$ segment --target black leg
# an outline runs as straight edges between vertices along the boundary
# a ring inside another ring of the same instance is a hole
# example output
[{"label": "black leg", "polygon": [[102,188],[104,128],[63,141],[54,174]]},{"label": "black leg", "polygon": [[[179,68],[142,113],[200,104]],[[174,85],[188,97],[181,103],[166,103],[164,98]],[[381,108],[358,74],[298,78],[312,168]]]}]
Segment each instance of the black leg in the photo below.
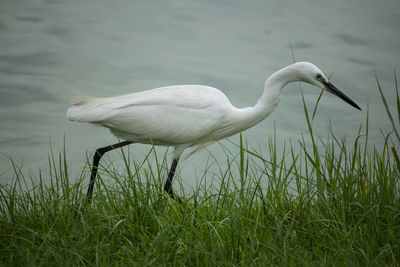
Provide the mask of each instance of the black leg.
[{"label": "black leg", "polygon": [[107,152],[117,148],[123,147],[123,146],[131,144],[133,142],[128,141],[124,141],[115,144],[103,147],[97,149],[94,155],[93,164],[92,168],[91,173],[90,181],[87,193],[87,203],[89,204],[91,201],[94,184],[97,173],[99,162],[102,156]]},{"label": "black leg", "polygon": [[171,198],[176,199],[180,202],[181,202],[180,198],[174,195],[172,188],[172,182],[175,172],[178,163],[178,159],[174,159],[171,166],[170,171],[168,175],[168,177],[164,185],[164,191],[168,193],[171,197]]}]

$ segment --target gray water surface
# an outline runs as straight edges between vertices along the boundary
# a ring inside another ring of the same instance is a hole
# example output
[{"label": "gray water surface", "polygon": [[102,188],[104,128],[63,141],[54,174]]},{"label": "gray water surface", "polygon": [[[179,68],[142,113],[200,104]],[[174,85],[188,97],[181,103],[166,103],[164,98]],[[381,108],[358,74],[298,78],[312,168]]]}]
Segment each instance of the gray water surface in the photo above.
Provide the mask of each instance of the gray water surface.
[{"label": "gray water surface", "polygon": [[[47,0],[0,0],[0,139],[0,162],[1,184],[9,183],[12,178],[9,158],[24,166],[24,170],[36,174],[39,168],[46,169],[50,143],[55,152],[62,150],[65,137],[67,157],[73,174],[77,175],[85,165],[86,155],[91,156],[96,147],[118,142],[106,129],[67,121],[65,114],[73,96],[78,93],[102,97],[129,93],[166,85],[179,84],[203,84],[219,88],[227,95],[233,104],[239,107],[254,105],[261,94],[265,80],[271,73],[293,62],[290,42],[297,61],[310,61],[317,65],[328,75],[332,75],[331,81],[364,109],[359,111],[333,96],[324,93],[314,124],[316,135],[327,136],[329,121],[338,135],[345,135],[350,142],[355,139],[360,124],[365,122],[368,103],[370,118],[370,143],[382,144],[381,130],[388,131],[390,127],[377,90],[374,69],[389,101],[395,96],[393,68],[400,69],[400,1],[351,0],[321,1],[254,0],[246,1],[132,1],[128,0],[108,1],[72,0],[67,1]],[[284,89],[280,105],[268,119],[244,133],[250,147],[267,149],[267,139],[272,136],[274,122],[279,140],[301,138],[307,131],[298,84],[293,83]],[[208,151],[200,152],[181,164],[182,175],[188,184],[201,175],[210,152],[214,155],[222,155],[220,145],[212,145]],[[321,91],[308,85],[303,85],[306,101],[312,107]],[[131,149],[139,159],[147,153],[149,146],[135,145]],[[114,153],[106,159],[120,160]],[[238,144],[238,135],[229,138]]]}]

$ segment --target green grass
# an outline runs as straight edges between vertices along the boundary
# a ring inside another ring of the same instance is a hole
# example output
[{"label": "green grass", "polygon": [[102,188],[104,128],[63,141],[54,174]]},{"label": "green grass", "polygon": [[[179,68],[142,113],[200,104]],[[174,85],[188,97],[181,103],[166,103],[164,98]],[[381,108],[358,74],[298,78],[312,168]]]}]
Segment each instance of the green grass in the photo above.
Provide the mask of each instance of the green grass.
[{"label": "green grass", "polygon": [[[269,139],[269,150],[266,154],[249,149],[242,137],[235,153],[220,145],[226,155],[227,168],[219,166],[218,175],[206,169],[198,180],[215,180],[212,184],[203,182],[186,195],[181,185],[183,201],[180,205],[161,190],[167,171],[166,155],[159,156],[153,148],[142,162],[134,160],[128,150],[119,150],[126,169],[117,168],[105,160],[100,171],[101,178],[97,180],[94,197],[90,206],[85,206],[85,193],[89,172],[87,168],[75,181],[71,181],[65,153],[49,157],[49,173],[40,172],[37,177],[27,177],[18,165],[14,164],[14,183],[0,187],[0,266],[66,266],[93,265],[162,266],[167,265],[206,266],[297,265],[366,266],[398,265],[400,261],[400,183],[399,136],[400,102],[397,94],[397,114],[392,114],[378,82],[378,88],[393,129],[384,135],[384,147],[376,147],[368,142],[368,114],[364,126],[360,126],[356,140],[347,140],[331,132],[326,142],[313,134],[312,125],[316,107],[311,112],[303,105],[309,132],[299,141],[290,140],[278,145],[275,137]],[[156,160],[155,164],[150,163],[150,155]],[[27,186],[29,181],[34,187]]]}]

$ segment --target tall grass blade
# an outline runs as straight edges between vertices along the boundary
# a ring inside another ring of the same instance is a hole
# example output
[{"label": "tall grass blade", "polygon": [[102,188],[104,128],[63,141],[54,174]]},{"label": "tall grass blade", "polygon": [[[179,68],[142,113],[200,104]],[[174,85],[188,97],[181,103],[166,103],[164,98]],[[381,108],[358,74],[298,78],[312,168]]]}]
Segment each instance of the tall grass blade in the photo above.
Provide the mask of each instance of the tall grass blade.
[{"label": "tall grass blade", "polygon": [[313,121],[316,114],[317,108],[324,92],[322,89],[321,91],[315,105],[312,115],[312,119]]},{"label": "tall grass blade", "polygon": [[394,69],[394,74],[395,84],[396,96],[396,100],[398,115],[398,121],[400,125],[400,99],[398,90],[397,73],[396,69]]},{"label": "tall grass blade", "polygon": [[379,92],[383,103],[386,110],[387,115],[392,125],[392,127],[394,131],[399,142],[400,142],[400,136],[397,130],[397,128],[393,119],[392,115],[390,111],[389,106],[384,95],[379,81],[377,75],[375,71],[375,76]]},{"label": "tall grass blade", "polygon": [[400,160],[395,147],[392,147],[391,150],[394,157],[395,163],[396,163],[395,166],[397,166],[398,171],[400,174]]}]

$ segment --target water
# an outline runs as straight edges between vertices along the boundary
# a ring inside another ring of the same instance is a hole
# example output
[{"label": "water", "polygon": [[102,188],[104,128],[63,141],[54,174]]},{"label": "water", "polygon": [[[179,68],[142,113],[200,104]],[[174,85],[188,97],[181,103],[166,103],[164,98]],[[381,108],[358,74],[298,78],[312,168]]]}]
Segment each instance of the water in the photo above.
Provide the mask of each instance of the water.
[{"label": "water", "polygon": [[[264,81],[271,73],[293,62],[289,42],[293,45],[296,61],[306,60],[315,63],[328,75],[333,74],[331,81],[364,109],[360,112],[331,95],[324,94],[314,125],[317,135],[326,136],[328,121],[332,124],[337,134],[346,135],[350,141],[354,140],[360,123],[365,123],[367,102],[370,110],[370,141],[379,145],[382,141],[380,130],[387,131],[390,127],[380,100],[373,71],[375,69],[386,95],[392,100],[395,94],[393,68],[400,69],[400,4],[398,0],[389,1],[359,0],[349,1],[339,0],[322,3],[318,1],[141,1],[109,1],[2,0],[0,6],[0,153],[1,184],[10,183],[11,175],[10,158],[23,166],[24,170],[35,175],[39,168],[46,169],[50,143],[56,153],[61,150],[65,139],[67,156],[72,172],[79,173],[85,164],[86,152],[90,156],[96,147],[110,144],[117,141],[106,129],[66,121],[65,114],[73,95],[80,92],[95,96],[113,96],[171,84],[204,84],[219,88],[229,97],[234,105],[241,107],[253,105],[262,92]],[[273,136],[273,122],[280,140],[291,137],[294,141],[307,131],[298,85],[292,84],[284,89],[281,103],[272,115],[259,125],[245,132],[250,147],[267,149],[267,137]],[[188,184],[203,173],[209,153],[205,151],[195,155],[181,164],[182,172]],[[318,98],[319,90],[303,84],[307,102],[311,104]],[[140,159],[148,150],[149,146],[137,145],[130,149]],[[208,148],[213,155],[222,154],[220,146],[215,145]],[[114,154],[105,159],[118,161],[119,157]],[[237,143],[238,136],[229,139]]]}]

